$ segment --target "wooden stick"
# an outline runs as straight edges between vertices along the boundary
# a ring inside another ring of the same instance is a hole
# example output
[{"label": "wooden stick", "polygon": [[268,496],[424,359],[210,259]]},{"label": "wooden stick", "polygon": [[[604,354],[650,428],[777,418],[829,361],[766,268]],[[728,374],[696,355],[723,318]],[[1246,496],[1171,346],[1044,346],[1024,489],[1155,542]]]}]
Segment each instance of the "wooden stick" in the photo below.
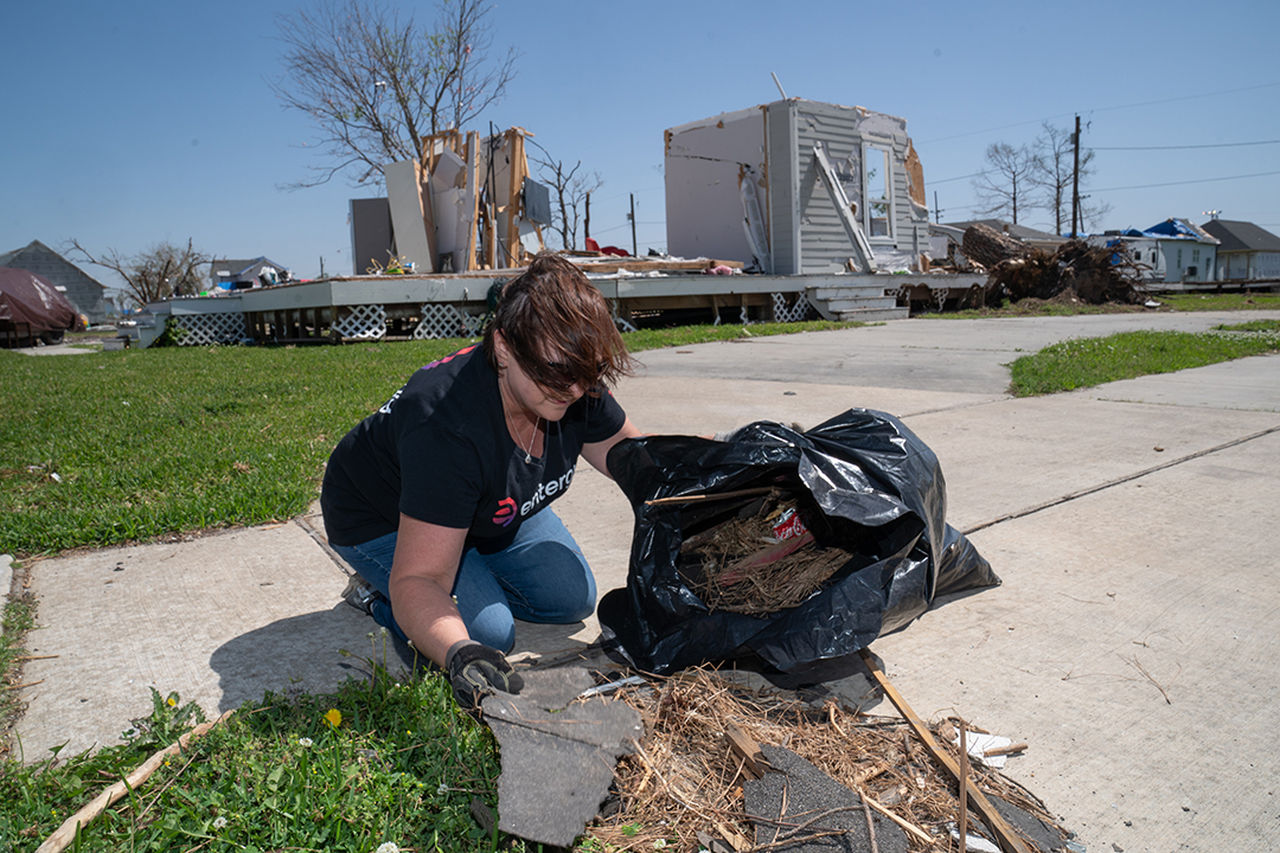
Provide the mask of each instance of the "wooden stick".
[{"label": "wooden stick", "polygon": [[675,503],[688,503],[713,500],[720,500],[768,493],[774,487],[757,487],[745,489],[713,493],[672,496],[646,500],[645,505],[659,505]]},{"label": "wooden stick", "polygon": [[928,728],[915,713],[876,665],[869,651],[864,648],[859,653],[871,675],[936,760],[940,763],[964,786],[976,812],[988,827],[1003,853],[1031,853],[1031,849],[1000,814],[972,780],[964,779],[954,758],[939,745]]},{"label": "wooden stick", "polygon": [[959,736],[960,761],[959,808],[959,820],[960,852],[964,853],[967,848],[968,815],[967,806],[968,801],[967,790],[969,779],[969,766],[967,748],[966,724],[962,721],[960,725]]},{"label": "wooden stick", "polygon": [[1025,751],[1028,747],[1027,742],[1019,742],[1009,744],[1004,746],[988,749],[983,752],[983,757],[990,757],[1013,754]]},{"label": "wooden stick", "polygon": [[870,809],[865,799],[862,799],[862,806],[868,831],[868,835],[871,853],[880,853],[877,841],[874,823]]},{"label": "wooden stick", "polygon": [[5,685],[5,690],[16,690],[34,686],[43,683],[44,679],[39,679],[41,680],[17,684]]},{"label": "wooden stick", "polygon": [[49,655],[20,655],[14,658],[15,661],[27,661],[59,658],[59,655],[55,654]]},{"label": "wooden stick", "polygon": [[133,789],[144,782],[161,766],[167,757],[184,749],[191,740],[204,734],[227,719],[235,710],[230,708],[214,721],[201,724],[184,734],[174,743],[150,756],[145,762],[129,774],[125,779],[110,786],[69,818],[37,848],[36,853],[59,853],[75,840],[78,829],[88,823]]},{"label": "wooden stick", "polygon": [[915,836],[924,843],[930,845],[934,845],[935,839],[919,827],[900,817],[873,799],[863,790],[859,788],[858,793],[862,801],[892,821],[907,832]]}]

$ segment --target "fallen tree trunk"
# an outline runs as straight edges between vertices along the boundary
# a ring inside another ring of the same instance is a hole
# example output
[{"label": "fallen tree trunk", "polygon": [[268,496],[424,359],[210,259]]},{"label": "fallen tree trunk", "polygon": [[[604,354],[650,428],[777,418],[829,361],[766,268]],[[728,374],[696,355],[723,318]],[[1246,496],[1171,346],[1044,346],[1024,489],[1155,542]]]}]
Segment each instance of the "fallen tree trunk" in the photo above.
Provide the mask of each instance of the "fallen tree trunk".
[{"label": "fallen tree trunk", "polygon": [[988,226],[976,223],[965,230],[962,240],[962,252],[970,261],[975,261],[990,269],[1003,261],[1025,255],[1029,250],[1023,243]]}]

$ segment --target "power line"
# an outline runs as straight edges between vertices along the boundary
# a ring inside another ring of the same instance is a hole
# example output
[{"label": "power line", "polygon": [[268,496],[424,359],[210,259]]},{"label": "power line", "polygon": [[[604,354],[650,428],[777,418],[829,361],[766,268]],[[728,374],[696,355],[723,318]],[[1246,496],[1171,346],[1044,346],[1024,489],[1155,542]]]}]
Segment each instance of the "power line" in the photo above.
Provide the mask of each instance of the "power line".
[{"label": "power line", "polygon": [[1225,143],[1157,146],[1130,146],[1104,147],[1094,146],[1090,150],[1099,151],[1135,151],[1168,150],[1203,149],[1276,144],[1280,144],[1280,139],[1254,141]]},{"label": "power line", "polygon": [[989,170],[984,170],[966,175],[954,177],[946,179],[930,181],[927,183],[931,186],[944,183],[978,177],[987,174]]},{"label": "power line", "polygon": [[[1257,85],[1197,94],[1177,96],[1163,99],[1102,107],[1083,109],[1078,112],[1088,114],[1155,105],[1200,98],[1217,96],[1280,86],[1280,81]],[[1039,119],[1017,122],[1011,124],[941,137],[936,137],[919,141],[920,145],[984,134],[1015,127],[1052,121],[1057,119],[1075,115],[1075,112],[1059,114]]]},{"label": "power line", "polygon": [[1272,171],[1268,172],[1256,173],[1211,178],[1149,184],[1105,188],[1091,189],[1092,193],[1174,186],[1241,179],[1248,178],[1280,175],[1280,171]]}]

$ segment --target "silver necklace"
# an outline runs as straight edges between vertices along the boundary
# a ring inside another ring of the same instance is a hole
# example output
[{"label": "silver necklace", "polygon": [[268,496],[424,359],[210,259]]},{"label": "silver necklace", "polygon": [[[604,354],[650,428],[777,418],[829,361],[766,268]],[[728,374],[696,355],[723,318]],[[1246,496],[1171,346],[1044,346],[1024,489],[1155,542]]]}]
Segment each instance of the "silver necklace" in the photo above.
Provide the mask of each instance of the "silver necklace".
[{"label": "silver necklace", "polygon": [[526,454],[523,461],[527,464],[531,464],[532,460],[531,449],[532,445],[535,441],[537,432],[540,427],[541,417],[539,416],[531,433],[526,449]]}]

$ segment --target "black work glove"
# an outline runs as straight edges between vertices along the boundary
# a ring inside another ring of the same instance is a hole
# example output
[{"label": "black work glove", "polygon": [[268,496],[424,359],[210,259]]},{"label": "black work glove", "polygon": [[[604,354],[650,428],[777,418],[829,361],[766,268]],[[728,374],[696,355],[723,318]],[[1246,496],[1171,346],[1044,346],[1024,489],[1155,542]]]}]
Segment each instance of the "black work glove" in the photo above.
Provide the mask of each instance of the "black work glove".
[{"label": "black work glove", "polygon": [[466,640],[455,644],[446,655],[445,668],[456,698],[461,707],[469,711],[475,710],[483,697],[495,691],[518,694],[524,685],[522,677],[514,671],[500,651],[472,640]]}]

